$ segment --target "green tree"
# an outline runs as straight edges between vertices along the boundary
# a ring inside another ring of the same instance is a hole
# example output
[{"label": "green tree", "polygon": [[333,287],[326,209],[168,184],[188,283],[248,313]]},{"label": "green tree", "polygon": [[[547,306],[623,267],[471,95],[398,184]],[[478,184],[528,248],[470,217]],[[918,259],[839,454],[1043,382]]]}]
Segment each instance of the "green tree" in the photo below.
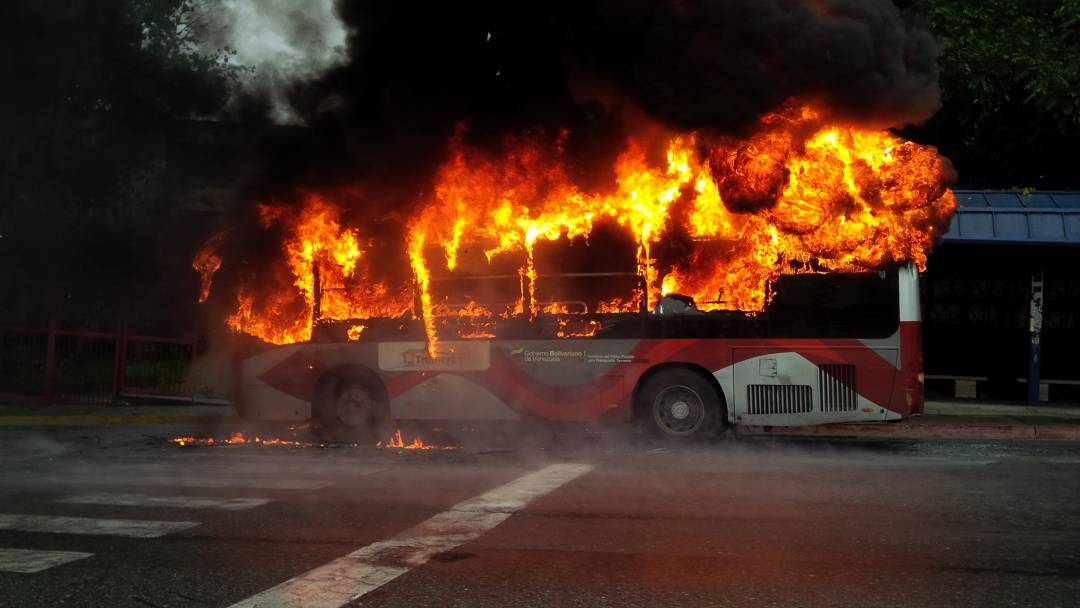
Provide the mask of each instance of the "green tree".
[{"label": "green tree", "polygon": [[73,0],[59,3],[16,2],[6,8],[5,21],[9,61],[0,71],[6,90],[0,98],[0,132],[5,140],[0,153],[0,251],[6,267],[36,278],[66,280],[75,277],[91,280],[105,274],[110,279],[122,278],[130,269],[123,261],[141,259],[130,253],[154,234],[146,228],[155,207],[162,203],[165,166],[162,137],[173,119],[212,113],[223,105],[240,68],[229,63],[229,48],[206,53],[194,43],[200,27],[198,7],[193,0],[120,0],[113,2]]},{"label": "green tree", "polygon": [[1066,162],[1080,137],[1080,0],[981,0],[977,2],[957,2],[953,0],[917,0],[904,7],[910,14],[925,21],[941,43],[941,79],[943,107],[927,125],[915,131],[921,137],[937,144],[958,163],[962,181],[970,185],[993,186],[1080,187],[1072,162]]}]

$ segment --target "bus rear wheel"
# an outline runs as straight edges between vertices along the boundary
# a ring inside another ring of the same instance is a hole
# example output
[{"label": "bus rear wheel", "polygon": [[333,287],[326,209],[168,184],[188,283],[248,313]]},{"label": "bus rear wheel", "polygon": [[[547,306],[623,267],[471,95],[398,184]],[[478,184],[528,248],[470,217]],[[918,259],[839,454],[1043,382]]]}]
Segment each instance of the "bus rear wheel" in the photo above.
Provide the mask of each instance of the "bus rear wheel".
[{"label": "bus rear wheel", "polygon": [[723,403],[714,385],[697,371],[684,368],[674,368],[661,371],[647,380],[639,391],[638,420],[649,432],[657,437],[676,440],[692,440],[714,435],[724,427]]},{"label": "bus rear wheel", "polygon": [[345,440],[372,439],[383,436],[389,417],[389,410],[382,387],[362,375],[345,373],[332,374],[319,383],[313,402],[313,415],[319,421],[324,433],[332,438]]}]

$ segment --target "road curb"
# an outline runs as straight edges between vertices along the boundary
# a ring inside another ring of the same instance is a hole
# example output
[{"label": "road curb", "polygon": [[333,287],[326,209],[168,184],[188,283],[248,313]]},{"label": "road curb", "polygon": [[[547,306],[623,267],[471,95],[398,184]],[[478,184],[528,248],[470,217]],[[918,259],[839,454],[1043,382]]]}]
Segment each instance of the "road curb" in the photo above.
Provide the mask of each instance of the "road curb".
[{"label": "road curb", "polygon": [[1080,419],[1080,407],[1073,406],[1069,407],[1042,405],[1033,406],[1029,405],[997,404],[975,402],[971,403],[956,402],[926,401],[925,406],[925,414],[931,416],[986,417],[1006,416],[1066,419]]},{"label": "road curb", "polygon": [[848,437],[876,437],[926,439],[948,439],[1080,441],[1080,425],[945,425],[890,423],[872,424],[838,424],[809,427],[767,427],[753,426],[737,427],[737,434],[752,435]]},{"label": "road curb", "polygon": [[129,425],[184,425],[237,422],[240,418],[236,416],[204,415],[0,415],[0,427],[65,426],[106,426]]}]

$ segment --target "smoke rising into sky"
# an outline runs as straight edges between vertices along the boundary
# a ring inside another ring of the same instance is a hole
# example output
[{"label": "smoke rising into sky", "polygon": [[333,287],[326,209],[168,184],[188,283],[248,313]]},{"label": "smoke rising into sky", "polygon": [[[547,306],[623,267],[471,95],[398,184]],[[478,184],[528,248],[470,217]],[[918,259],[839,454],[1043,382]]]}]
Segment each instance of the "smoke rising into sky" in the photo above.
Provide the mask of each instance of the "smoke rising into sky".
[{"label": "smoke rising into sky", "polygon": [[201,8],[208,24],[202,42],[211,49],[227,47],[236,51],[231,61],[254,70],[243,75],[241,81],[242,95],[249,99],[259,99],[272,122],[282,124],[303,123],[290,100],[291,91],[319,77],[328,70],[346,61],[346,28],[336,15],[335,0],[308,0],[299,3],[292,0],[205,0]]},{"label": "smoke rising into sky", "polygon": [[926,120],[940,104],[936,42],[925,28],[908,20],[891,0],[552,0],[542,3],[510,3],[486,0],[464,3],[365,0],[293,2],[289,0],[206,0],[208,48],[235,48],[235,62],[254,68],[229,108],[234,117],[310,126],[311,147],[302,151],[287,147],[268,154],[276,168],[257,189],[265,196],[294,188],[365,184],[393,209],[425,188],[458,127],[465,124],[467,143],[496,151],[506,138],[528,132],[567,133],[566,152],[583,180],[609,180],[603,170],[625,142],[626,135],[650,124],[678,131],[697,130],[705,137],[744,136],[762,116],[794,102],[811,103],[841,121],[880,128],[901,127]]},{"label": "smoke rising into sky", "polygon": [[583,27],[572,28],[570,51],[583,63],[593,68],[597,77],[613,82],[659,121],[681,128],[733,129],[739,127],[792,98],[820,101],[843,117],[892,127],[924,121],[939,105],[937,45],[928,31],[907,23],[891,0],[749,0],[701,1],[603,0],[590,4],[578,21]]}]

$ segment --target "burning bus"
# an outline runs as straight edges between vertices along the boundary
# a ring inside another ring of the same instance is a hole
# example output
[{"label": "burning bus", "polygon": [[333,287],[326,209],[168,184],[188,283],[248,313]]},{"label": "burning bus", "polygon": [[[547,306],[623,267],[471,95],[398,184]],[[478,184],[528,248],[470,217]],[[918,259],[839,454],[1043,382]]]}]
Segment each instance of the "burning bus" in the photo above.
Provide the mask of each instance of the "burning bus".
[{"label": "burning bus", "polygon": [[[229,326],[263,345],[240,363],[237,400],[246,416],[277,420],[313,419],[332,432],[378,431],[391,420],[626,421],[665,437],[690,438],[714,433],[731,424],[786,426],[832,422],[893,420],[922,413],[918,272],[955,209],[952,166],[931,147],[903,140],[890,132],[837,123],[811,106],[792,106],[762,117],[751,135],[719,138],[663,130],[628,138],[604,188],[582,187],[561,146],[566,133],[509,138],[497,153],[472,147],[455,136],[429,190],[390,228],[356,220],[356,207],[330,192],[303,193],[298,204],[260,204],[259,227],[277,236],[279,258],[238,286]],[[196,256],[204,300],[221,261],[215,242]]]}]

